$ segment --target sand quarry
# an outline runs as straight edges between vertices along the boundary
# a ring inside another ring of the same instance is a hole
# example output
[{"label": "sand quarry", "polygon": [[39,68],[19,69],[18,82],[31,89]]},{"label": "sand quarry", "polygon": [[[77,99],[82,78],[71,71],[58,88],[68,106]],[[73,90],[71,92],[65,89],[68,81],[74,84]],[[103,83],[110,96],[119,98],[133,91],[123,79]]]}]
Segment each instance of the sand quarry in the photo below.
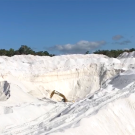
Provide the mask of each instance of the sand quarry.
[{"label": "sand quarry", "polygon": [[[0,135],[134,135],[135,133],[135,52],[128,53],[126,51],[117,58],[110,58],[103,55],[91,54],[83,55],[79,54],[69,55],[64,55],[52,57],[45,56],[17,55],[12,57],[0,56]],[[68,102],[63,102],[61,97],[56,94],[50,99],[50,94],[55,90],[62,94],[67,98]]]}]

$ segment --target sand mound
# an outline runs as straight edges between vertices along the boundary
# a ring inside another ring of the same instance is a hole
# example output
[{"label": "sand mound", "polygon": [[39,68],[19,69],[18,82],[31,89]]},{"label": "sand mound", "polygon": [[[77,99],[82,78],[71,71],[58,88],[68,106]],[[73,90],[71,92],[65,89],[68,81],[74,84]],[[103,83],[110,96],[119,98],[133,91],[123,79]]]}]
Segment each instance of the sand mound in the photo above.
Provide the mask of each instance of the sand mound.
[{"label": "sand mound", "polygon": [[[90,135],[88,134],[96,135],[107,134],[114,135],[116,134],[121,135],[134,135],[134,121],[135,111],[134,107],[135,99],[134,92],[135,94],[135,66],[133,62],[134,58],[126,58],[127,54],[117,59],[107,57],[103,55],[71,55],[51,57],[42,57],[29,55],[27,56],[24,55],[11,57],[0,57],[0,98],[0,135],[46,135],[51,134],[62,135],[60,134],[69,135]],[[65,103],[61,102],[58,102],[59,98],[55,97],[49,100],[50,94],[54,89],[65,95],[70,102]]]}]

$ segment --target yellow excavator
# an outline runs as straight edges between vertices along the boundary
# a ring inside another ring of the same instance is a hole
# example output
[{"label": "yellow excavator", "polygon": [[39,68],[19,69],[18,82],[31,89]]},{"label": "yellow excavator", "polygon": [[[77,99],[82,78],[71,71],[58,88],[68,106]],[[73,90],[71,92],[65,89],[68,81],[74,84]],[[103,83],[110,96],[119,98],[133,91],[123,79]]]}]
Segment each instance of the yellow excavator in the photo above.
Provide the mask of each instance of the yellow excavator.
[{"label": "yellow excavator", "polygon": [[56,94],[62,97],[63,98],[62,101],[64,102],[68,102],[68,101],[64,95],[59,92],[55,90],[53,90],[50,96],[51,99],[55,93]]}]

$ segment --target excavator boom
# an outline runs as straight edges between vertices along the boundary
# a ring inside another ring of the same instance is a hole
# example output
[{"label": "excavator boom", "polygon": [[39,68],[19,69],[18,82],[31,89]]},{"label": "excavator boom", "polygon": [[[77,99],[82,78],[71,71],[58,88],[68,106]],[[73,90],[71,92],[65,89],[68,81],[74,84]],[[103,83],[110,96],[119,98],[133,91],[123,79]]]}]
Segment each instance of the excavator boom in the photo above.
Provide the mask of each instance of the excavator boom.
[{"label": "excavator boom", "polygon": [[62,101],[64,102],[68,102],[68,101],[64,95],[59,92],[55,90],[51,93],[50,98],[52,98],[54,94],[56,94],[62,97],[63,98]]}]

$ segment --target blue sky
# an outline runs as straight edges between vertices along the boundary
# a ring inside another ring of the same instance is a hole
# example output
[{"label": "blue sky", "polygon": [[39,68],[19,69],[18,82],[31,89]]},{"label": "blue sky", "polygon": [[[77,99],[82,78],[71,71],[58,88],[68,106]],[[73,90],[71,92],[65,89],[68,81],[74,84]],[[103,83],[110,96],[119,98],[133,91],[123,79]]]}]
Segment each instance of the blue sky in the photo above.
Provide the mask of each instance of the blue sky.
[{"label": "blue sky", "polygon": [[50,53],[57,54],[84,53],[88,50],[88,51],[92,52],[99,49],[118,49],[131,48],[135,47],[135,0],[0,0],[0,48],[8,49],[12,48],[17,49],[22,45],[27,45],[36,51],[46,50]]}]

